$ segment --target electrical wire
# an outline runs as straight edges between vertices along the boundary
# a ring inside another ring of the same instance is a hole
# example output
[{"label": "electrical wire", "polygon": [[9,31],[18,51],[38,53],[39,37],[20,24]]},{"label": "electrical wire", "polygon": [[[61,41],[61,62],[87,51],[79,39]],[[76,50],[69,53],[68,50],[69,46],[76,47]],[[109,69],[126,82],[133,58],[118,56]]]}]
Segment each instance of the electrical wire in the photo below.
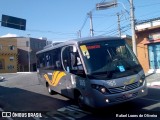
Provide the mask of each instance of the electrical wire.
[{"label": "electrical wire", "polygon": [[[89,16],[87,15],[89,14],[87,14],[81,27],[80,26],[80,30],[81,32],[84,27],[87,21]],[[93,10],[92,8],[90,12],[93,13],[96,9],[94,6]],[[103,0],[99,3],[102,3],[106,0]]]},{"label": "electrical wire", "polygon": [[[32,32],[45,33],[49,33],[59,35],[74,35],[74,37],[76,33],[69,33],[57,32],[48,30],[48,31],[43,30],[29,29],[24,30],[27,31]],[[8,25],[9,24],[17,26],[21,26],[19,27],[23,26],[25,25],[22,25],[13,23],[7,22]],[[4,21],[0,21],[3,22],[4,22]],[[5,23],[6,23],[6,22],[5,22]]]},{"label": "electrical wire", "polygon": [[86,17],[80,29],[81,32],[84,27],[87,21],[88,17],[88,15],[86,15]]}]

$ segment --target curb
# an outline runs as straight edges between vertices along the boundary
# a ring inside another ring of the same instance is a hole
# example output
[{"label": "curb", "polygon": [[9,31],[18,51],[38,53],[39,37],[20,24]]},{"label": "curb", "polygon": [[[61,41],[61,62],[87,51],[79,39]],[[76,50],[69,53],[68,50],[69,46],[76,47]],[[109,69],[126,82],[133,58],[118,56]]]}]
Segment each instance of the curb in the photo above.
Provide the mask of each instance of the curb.
[{"label": "curb", "polygon": [[29,73],[27,74],[33,73],[35,72],[16,72],[21,74],[25,73]]},{"label": "curb", "polygon": [[147,83],[147,86],[160,86],[160,80],[159,82],[155,82]]}]

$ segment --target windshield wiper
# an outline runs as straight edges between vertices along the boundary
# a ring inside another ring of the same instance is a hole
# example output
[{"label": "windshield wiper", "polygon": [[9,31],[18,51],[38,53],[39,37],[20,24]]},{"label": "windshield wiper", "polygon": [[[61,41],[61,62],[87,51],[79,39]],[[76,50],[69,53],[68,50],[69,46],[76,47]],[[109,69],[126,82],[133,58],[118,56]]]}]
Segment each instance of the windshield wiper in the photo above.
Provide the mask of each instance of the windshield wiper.
[{"label": "windshield wiper", "polygon": [[113,71],[104,71],[100,72],[96,72],[89,74],[92,76],[99,76],[107,78],[112,78],[113,73],[116,73]]}]

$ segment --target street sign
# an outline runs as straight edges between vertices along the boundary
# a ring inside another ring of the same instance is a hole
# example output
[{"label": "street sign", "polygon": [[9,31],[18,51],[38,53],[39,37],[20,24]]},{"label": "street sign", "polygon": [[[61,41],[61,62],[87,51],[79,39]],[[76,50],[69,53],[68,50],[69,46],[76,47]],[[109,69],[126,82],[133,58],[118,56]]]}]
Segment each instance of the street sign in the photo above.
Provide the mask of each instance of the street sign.
[{"label": "street sign", "polygon": [[107,2],[97,3],[96,5],[96,9],[99,10],[104,10],[108,8],[115,7],[117,6],[117,0],[113,0],[115,1]]},{"label": "street sign", "polygon": [[14,17],[6,15],[2,15],[1,26],[12,28],[21,30],[25,30],[26,28],[26,20],[21,18]]}]

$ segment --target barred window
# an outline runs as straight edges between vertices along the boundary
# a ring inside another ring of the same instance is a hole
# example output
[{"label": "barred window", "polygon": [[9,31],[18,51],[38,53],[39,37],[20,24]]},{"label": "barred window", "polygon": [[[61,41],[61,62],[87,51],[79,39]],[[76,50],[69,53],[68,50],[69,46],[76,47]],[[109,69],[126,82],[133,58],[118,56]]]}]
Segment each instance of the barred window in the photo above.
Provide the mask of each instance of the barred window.
[{"label": "barred window", "polygon": [[10,61],[14,61],[14,57],[12,55],[9,59]]},{"label": "barred window", "polygon": [[14,50],[15,48],[15,46],[13,45],[9,45],[9,50]]}]

